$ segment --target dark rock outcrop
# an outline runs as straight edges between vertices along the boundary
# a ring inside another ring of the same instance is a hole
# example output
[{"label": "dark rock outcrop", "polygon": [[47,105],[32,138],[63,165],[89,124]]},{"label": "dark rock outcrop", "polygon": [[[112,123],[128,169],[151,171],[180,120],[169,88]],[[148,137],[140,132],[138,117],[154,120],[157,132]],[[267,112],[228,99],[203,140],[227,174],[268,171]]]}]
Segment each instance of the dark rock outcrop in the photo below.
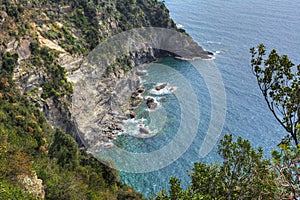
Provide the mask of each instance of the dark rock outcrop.
[{"label": "dark rock outcrop", "polygon": [[146,100],[146,104],[149,109],[152,110],[156,109],[158,105],[154,98],[150,97],[149,96]]}]

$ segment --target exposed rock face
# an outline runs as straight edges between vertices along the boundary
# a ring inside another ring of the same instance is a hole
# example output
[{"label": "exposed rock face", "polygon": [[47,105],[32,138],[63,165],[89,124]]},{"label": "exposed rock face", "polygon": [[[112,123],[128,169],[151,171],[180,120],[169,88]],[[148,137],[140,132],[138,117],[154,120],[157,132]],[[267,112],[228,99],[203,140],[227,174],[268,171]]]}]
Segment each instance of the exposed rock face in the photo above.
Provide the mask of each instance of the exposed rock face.
[{"label": "exposed rock face", "polygon": [[30,39],[24,39],[20,41],[20,44],[18,49],[17,50],[18,55],[20,60],[28,59],[30,57],[31,53],[29,46],[31,42]]},{"label": "exposed rock face", "polygon": [[43,183],[42,185],[43,181],[40,179],[38,179],[38,178],[35,172],[34,172],[32,176],[26,175],[19,175],[17,176],[17,180],[19,183],[22,189],[27,192],[31,194],[37,199],[41,199],[43,200],[45,197],[45,193]]},{"label": "exposed rock face", "polygon": [[144,99],[141,95],[144,93],[145,89],[143,86],[141,86],[137,88],[136,91],[133,92],[131,96],[130,103],[130,109],[133,110],[137,108],[144,100]]},{"label": "exposed rock face", "polygon": [[[82,139],[86,147],[91,147],[97,144],[105,146],[113,141],[121,129],[118,124],[122,123],[122,120],[127,119],[132,119],[136,117],[136,113],[130,110],[139,105],[144,99],[138,95],[144,92],[144,88],[139,86],[141,85],[140,78],[136,75],[134,70],[126,73],[122,70],[120,66],[115,66],[115,69],[113,73],[109,74],[104,73],[97,81],[97,85],[88,88],[83,85],[79,95],[76,92],[72,98],[83,102],[72,104],[74,105],[78,105],[78,107],[73,107],[73,114],[76,119]],[[78,80],[83,73],[79,71],[74,73],[70,77],[71,80]],[[90,99],[87,99],[89,93],[96,93],[96,95]],[[93,125],[85,123],[87,122],[91,122],[94,118],[95,124]],[[134,54],[142,58],[141,54],[146,55],[142,52],[139,54]],[[154,60],[156,57],[149,57],[150,60]],[[82,84],[86,84],[84,79]],[[85,99],[80,99],[82,95]],[[138,60],[139,64],[142,61]],[[87,91],[91,89],[92,91]]]},{"label": "exposed rock face", "polygon": [[[26,64],[26,60],[30,57],[31,53],[30,48],[31,39],[23,39],[19,41],[12,40],[9,44],[10,48],[7,49],[7,51],[16,51],[19,57],[18,64],[14,71],[14,78],[17,82],[21,91],[25,93],[35,91],[30,97],[31,101],[35,103],[44,113],[47,120],[54,128],[60,128],[67,133],[73,136],[81,147],[83,145],[81,139],[78,133],[76,125],[72,118],[71,111],[71,105],[64,102],[72,102],[71,97],[66,97],[58,99],[53,98],[43,99],[41,96],[43,91],[42,86],[46,79],[48,75],[44,69],[37,68],[35,69],[27,68]],[[39,39],[43,41],[49,41],[47,42],[41,42],[41,47],[45,46],[51,49],[60,50],[60,53],[58,61],[61,65],[63,67],[70,73],[76,69],[78,69],[82,60],[82,57],[73,56],[69,53],[65,52],[61,47],[54,43],[49,40],[45,40],[39,35]]]}]

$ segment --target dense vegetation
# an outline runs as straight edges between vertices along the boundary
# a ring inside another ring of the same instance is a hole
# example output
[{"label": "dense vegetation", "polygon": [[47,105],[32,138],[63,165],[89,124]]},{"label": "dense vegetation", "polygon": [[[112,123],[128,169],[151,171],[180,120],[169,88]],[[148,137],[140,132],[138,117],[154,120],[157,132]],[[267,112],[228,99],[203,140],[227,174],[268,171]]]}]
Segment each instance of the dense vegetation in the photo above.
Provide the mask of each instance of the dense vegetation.
[{"label": "dense vegetation", "polygon": [[[10,35],[19,38],[29,34],[31,26],[28,22],[32,21],[39,25],[45,25],[49,27],[41,32],[42,36],[55,41],[66,50],[73,54],[86,54],[97,46],[99,42],[104,40],[111,35],[134,28],[151,26],[156,27],[176,28],[175,23],[169,18],[169,12],[163,3],[156,0],[133,0],[115,1],[101,0],[97,1],[81,0],[75,1],[65,0],[53,1],[49,0],[39,1],[30,1],[24,0],[15,2],[11,1],[1,0],[0,3],[1,7],[13,21],[16,26],[12,28],[9,21],[5,21],[2,27],[3,31],[7,31]],[[60,22],[63,26],[59,26]]]},{"label": "dense vegetation", "polygon": [[199,163],[194,163],[194,169],[189,172],[191,179],[190,186],[186,189],[181,188],[180,180],[175,178],[171,177],[170,182],[170,188],[169,192],[161,191],[155,199],[160,200],[165,200],[169,199],[173,200],[206,199],[291,199],[295,200],[300,198],[300,147],[299,143],[300,133],[299,119],[300,107],[300,64],[296,68],[286,55],[279,56],[276,50],[272,50],[268,58],[264,58],[266,53],[264,45],[260,45],[256,48],[251,48],[252,59],[251,64],[259,86],[270,110],[278,121],[285,129],[290,134],[278,145],[279,150],[273,150],[271,159],[264,158],[262,149],[255,150],[251,147],[250,142],[239,137],[235,143],[231,135],[226,135],[220,143],[218,148],[218,152],[223,161],[215,164]]},{"label": "dense vegetation", "polygon": [[46,199],[118,199],[141,198],[141,195],[136,193],[129,187],[121,183],[118,179],[117,172],[109,168],[96,160],[82,149],[80,150],[72,137],[58,129],[54,131],[47,123],[41,112],[30,103],[26,97],[19,94],[18,90],[15,89],[12,79],[12,70],[17,61],[18,57],[16,53],[2,53],[1,57],[2,61],[0,75],[0,161],[0,199],[32,199],[32,197],[22,192],[22,186],[18,177],[25,174],[31,177],[36,173],[38,178],[43,179],[43,185],[45,189]]},{"label": "dense vegetation", "polygon": [[[176,28],[175,23],[169,18],[169,12],[163,3],[156,0],[141,0],[109,1],[105,0],[95,1],[82,0],[76,1],[65,0],[53,1],[49,0],[39,1],[29,1],[25,0],[19,1],[12,1],[0,0],[1,7],[0,12],[1,31],[0,45],[3,49],[7,48],[8,43],[15,39],[18,41],[29,37],[31,41],[30,48],[32,54],[30,58],[22,61],[25,67],[32,71],[36,70],[40,71],[44,71],[47,75],[43,84],[44,93],[42,97],[45,99],[52,97],[58,98],[72,95],[72,90],[71,85],[67,82],[64,70],[57,61],[60,50],[52,49],[40,44],[41,38],[47,39],[60,46],[64,50],[74,56],[85,56],[92,50],[102,41],[114,34],[134,28],[152,26],[157,27]],[[120,65],[125,71],[128,67],[128,62],[129,58],[125,56],[125,58],[120,58],[112,65]]]},{"label": "dense vegetation", "polygon": [[235,143],[230,135],[226,135],[221,141],[219,145],[219,153],[223,160],[221,163],[212,164],[202,163],[195,163],[193,170],[188,173],[191,178],[190,186],[186,189],[182,189],[179,179],[170,177],[170,189],[168,193],[165,190],[160,192],[155,199],[158,200],[192,200],[201,199],[205,200],[216,199],[296,199],[300,193],[299,171],[300,160],[299,162],[300,152],[300,148],[289,146],[281,146],[280,151],[273,151],[273,159],[265,159],[261,148],[257,150],[253,149],[248,141],[239,137]]}]

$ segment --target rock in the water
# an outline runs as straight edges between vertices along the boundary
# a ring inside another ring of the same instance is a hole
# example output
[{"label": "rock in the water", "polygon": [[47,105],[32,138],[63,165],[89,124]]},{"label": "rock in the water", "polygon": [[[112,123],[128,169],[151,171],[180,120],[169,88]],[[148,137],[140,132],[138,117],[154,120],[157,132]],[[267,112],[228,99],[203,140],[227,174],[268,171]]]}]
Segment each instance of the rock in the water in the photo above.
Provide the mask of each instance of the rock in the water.
[{"label": "rock in the water", "polygon": [[158,105],[155,100],[154,98],[150,97],[148,97],[146,101],[146,104],[148,108],[152,110],[156,109]]},{"label": "rock in the water", "polygon": [[175,91],[176,88],[173,86],[171,87],[170,87],[169,91],[170,89],[170,93],[171,92]]},{"label": "rock in the water", "polygon": [[140,133],[145,134],[150,134],[150,131],[147,129],[143,127],[139,127],[141,128],[139,129]]},{"label": "rock in the water", "polygon": [[163,84],[157,86],[154,88],[158,91],[164,89],[167,85],[167,83],[163,83]]}]

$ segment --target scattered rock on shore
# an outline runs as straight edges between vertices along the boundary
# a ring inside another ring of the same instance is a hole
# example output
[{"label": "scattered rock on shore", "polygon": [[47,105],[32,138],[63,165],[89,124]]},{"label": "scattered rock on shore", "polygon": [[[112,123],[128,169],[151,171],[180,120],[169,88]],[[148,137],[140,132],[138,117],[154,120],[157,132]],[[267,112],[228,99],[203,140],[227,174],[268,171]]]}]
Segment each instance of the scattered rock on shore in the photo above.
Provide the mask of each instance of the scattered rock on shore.
[{"label": "scattered rock on shore", "polygon": [[131,96],[131,108],[134,109],[138,107],[143,101],[143,97],[139,96],[143,93],[144,93],[145,90],[144,86],[141,86],[137,88],[136,91],[133,92]]}]

